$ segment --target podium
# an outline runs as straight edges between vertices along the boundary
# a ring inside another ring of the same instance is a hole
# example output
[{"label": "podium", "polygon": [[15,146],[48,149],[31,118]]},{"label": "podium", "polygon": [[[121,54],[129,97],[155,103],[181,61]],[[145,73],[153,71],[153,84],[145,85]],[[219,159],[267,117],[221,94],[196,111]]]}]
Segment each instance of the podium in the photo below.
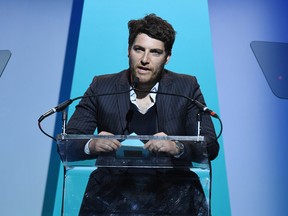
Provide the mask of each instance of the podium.
[{"label": "podium", "polygon": [[[205,144],[204,136],[175,136],[123,135],[108,136],[92,135],[59,134],[57,137],[57,144],[58,150],[64,169],[64,174],[62,208],[62,215],[143,215],[210,215],[210,163],[208,159]],[[195,161],[183,160],[164,153],[153,153],[142,147],[147,140],[176,140],[187,145],[193,145],[193,149],[200,149],[202,156]],[[77,145],[86,143],[91,139],[116,139],[121,142],[121,146],[117,151],[107,154],[107,153],[85,159],[78,159],[74,152],[70,151]],[[88,213],[91,209],[92,213]]]}]

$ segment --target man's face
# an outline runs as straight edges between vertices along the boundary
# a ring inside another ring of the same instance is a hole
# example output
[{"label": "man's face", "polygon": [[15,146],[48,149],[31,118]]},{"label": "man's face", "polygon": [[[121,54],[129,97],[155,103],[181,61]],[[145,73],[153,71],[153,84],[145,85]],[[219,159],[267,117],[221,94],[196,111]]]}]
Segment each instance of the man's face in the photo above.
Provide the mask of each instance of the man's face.
[{"label": "man's face", "polygon": [[164,43],[160,40],[154,39],[143,33],[140,33],[136,38],[133,44],[128,51],[129,63],[130,69],[132,72],[133,77],[139,77],[139,87],[146,87],[151,88],[156,83],[158,76],[162,73],[165,64],[169,61],[170,57],[165,51]]}]

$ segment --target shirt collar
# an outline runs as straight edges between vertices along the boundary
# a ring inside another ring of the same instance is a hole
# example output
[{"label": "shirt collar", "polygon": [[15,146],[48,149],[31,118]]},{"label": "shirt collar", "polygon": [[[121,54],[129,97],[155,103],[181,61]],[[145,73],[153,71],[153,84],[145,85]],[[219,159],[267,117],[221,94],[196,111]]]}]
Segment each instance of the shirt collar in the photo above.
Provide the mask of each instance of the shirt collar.
[{"label": "shirt collar", "polygon": [[[134,90],[133,90],[131,86],[130,87],[130,101],[133,103],[137,102],[136,101],[136,94]],[[158,92],[159,84],[159,82],[158,82],[151,88],[150,92]],[[156,94],[154,93],[149,93],[149,95],[152,100],[153,104],[157,103],[156,102]]]}]

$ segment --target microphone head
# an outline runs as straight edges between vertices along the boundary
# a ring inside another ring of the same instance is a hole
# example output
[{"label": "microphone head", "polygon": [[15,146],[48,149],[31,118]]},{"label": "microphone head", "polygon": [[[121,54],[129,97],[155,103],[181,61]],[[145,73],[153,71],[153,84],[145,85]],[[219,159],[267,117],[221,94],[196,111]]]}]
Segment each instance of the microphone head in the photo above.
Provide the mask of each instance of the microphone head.
[{"label": "microphone head", "polygon": [[137,77],[136,77],[133,79],[132,88],[135,89],[138,87],[139,82],[139,78]]}]

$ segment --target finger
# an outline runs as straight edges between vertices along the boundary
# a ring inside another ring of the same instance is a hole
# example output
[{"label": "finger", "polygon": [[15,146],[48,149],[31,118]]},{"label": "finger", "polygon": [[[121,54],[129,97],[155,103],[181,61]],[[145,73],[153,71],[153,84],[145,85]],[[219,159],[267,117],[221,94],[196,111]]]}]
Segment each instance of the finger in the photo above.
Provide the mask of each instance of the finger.
[{"label": "finger", "polygon": [[117,148],[121,147],[121,142],[115,139],[111,141],[113,142],[112,143],[113,149],[119,149]]},{"label": "finger", "polygon": [[150,150],[148,151],[158,152],[159,147],[156,145],[154,144],[156,143],[151,143],[148,148]]},{"label": "finger", "polygon": [[159,152],[161,147],[159,146],[155,146],[155,152]]},{"label": "finger", "polygon": [[156,144],[150,145],[150,148],[149,148],[151,151],[158,152],[160,147]]},{"label": "finger", "polygon": [[162,141],[162,139],[159,143],[158,141],[156,145],[157,145],[157,151],[160,152],[167,152],[169,150],[169,146],[167,142],[168,141]]},{"label": "finger", "polygon": [[111,141],[109,144],[109,148],[110,146],[111,150],[117,150],[120,146],[121,148],[121,143],[116,140],[117,141]]},{"label": "finger", "polygon": [[150,141],[149,141],[144,144],[144,148],[150,150],[152,143],[151,139]]},{"label": "finger", "polygon": [[110,145],[106,143],[102,143],[100,147],[101,147],[102,151],[108,152],[109,151],[113,150],[113,149]]},{"label": "finger", "polygon": [[166,136],[168,135],[163,132],[159,132],[153,135],[156,136]]},{"label": "finger", "polygon": [[[102,150],[106,150],[104,151],[111,150],[109,151],[113,150],[117,150],[120,146],[121,148],[121,144],[118,140],[114,139],[105,139],[107,140],[102,140],[100,141],[104,144],[100,146]],[[114,134],[111,133],[106,131],[102,131],[99,134],[99,135],[103,135],[108,136],[106,135],[110,136],[109,135],[113,136]],[[109,145],[107,146],[104,145]]]},{"label": "finger", "polygon": [[154,151],[158,152],[162,145],[161,139],[160,141],[158,140],[154,140],[152,146],[154,147],[152,147]]},{"label": "finger", "polygon": [[167,147],[165,146],[161,146],[160,148],[159,146],[158,152],[167,152]]},{"label": "finger", "polygon": [[102,131],[97,135],[114,135],[111,133],[106,131]]}]

